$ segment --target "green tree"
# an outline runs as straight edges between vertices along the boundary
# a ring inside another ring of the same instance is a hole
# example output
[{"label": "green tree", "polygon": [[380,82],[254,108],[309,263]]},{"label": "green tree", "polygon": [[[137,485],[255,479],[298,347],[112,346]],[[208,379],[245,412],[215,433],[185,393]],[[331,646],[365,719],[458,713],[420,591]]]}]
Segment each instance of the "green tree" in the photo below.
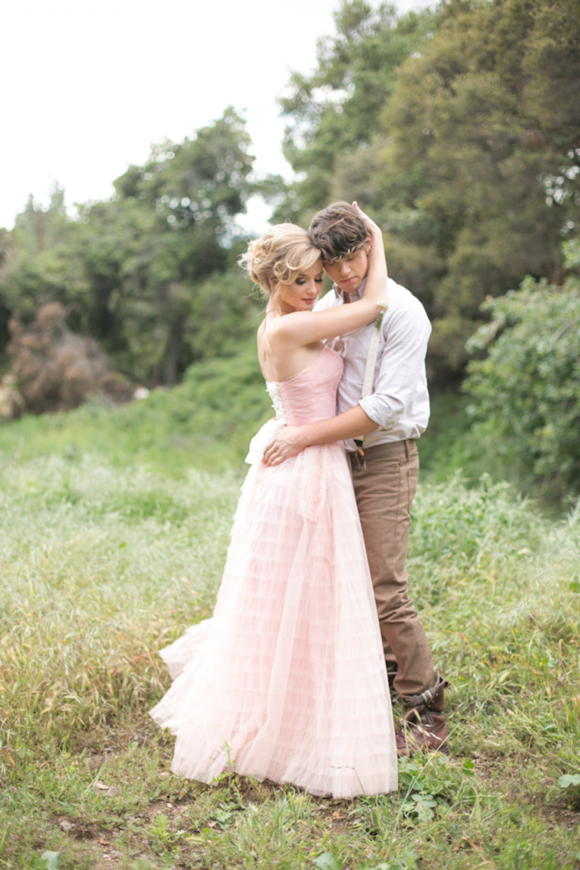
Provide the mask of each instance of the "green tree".
[{"label": "green tree", "polygon": [[[153,148],[149,160],[142,166],[132,166],[115,182],[116,194],[109,200],[81,206],[78,221],[66,216],[63,191],[56,187],[48,209],[42,209],[31,199],[12,232],[3,232],[0,241],[0,333],[3,349],[8,341],[8,320],[14,313],[25,326],[43,304],[58,302],[64,307],[67,325],[76,332],[96,339],[112,359],[116,368],[133,379],[153,384],[174,384],[190,363],[214,352],[231,353],[236,334],[243,340],[253,324],[253,308],[235,265],[242,241],[234,220],[244,210],[247,198],[261,186],[250,179],[253,159],[249,153],[250,141],[241,118],[229,107],[221,118],[180,143],[166,142]],[[275,186],[275,180],[269,179],[265,187]]]},{"label": "green tree", "polygon": [[8,322],[12,314],[17,314],[25,323],[30,322],[41,305],[52,302],[59,302],[67,313],[67,321],[76,332],[83,327],[83,312],[86,306],[89,290],[82,264],[77,252],[76,237],[79,226],[66,215],[64,192],[58,185],[53,189],[48,207],[44,209],[30,196],[24,212],[17,216],[13,231],[1,230],[0,271],[0,359],[6,360],[5,351],[9,339]]},{"label": "green tree", "polygon": [[316,72],[310,76],[294,73],[289,84],[289,94],[280,100],[288,122],[284,139],[284,153],[295,171],[304,177],[291,185],[277,213],[278,218],[300,220],[329,201],[334,191],[334,177],[337,160],[360,149],[363,154],[377,131],[385,132],[381,113],[385,102],[395,88],[397,68],[425,39],[433,23],[431,12],[412,13],[398,20],[394,6],[383,2],[375,9],[364,0],[343,0],[335,15],[336,35],[319,40]]},{"label": "green tree", "polygon": [[[434,322],[429,358],[431,372],[441,380],[462,375],[467,358],[465,342],[481,321],[480,304],[489,295],[498,296],[519,285],[526,273],[558,284],[562,276],[561,241],[576,234],[580,215],[580,0],[450,0],[441,4],[434,16],[394,20],[372,14],[363,2],[345,2],[337,18],[337,37],[322,44],[317,72],[311,80],[294,79],[294,94],[285,107],[297,122],[290,131],[292,165],[304,175],[292,192],[299,215],[337,198],[360,200],[386,231],[390,273],[421,298]],[[363,63],[368,49],[368,58],[381,58],[379,71],[369,62],[368,70],[382,85],[382,97],[367,101],[363,75],[360,87],[351,87],[358,74],[357,59]],[[389,63],[395,44],[400,51],[398,64]],[[333,79],[327,70],[340,71]]]},{"label": "green tree", "polygon": [[199,343],[191,338],[204,330],[197,321],[200,312],[194,298],[211,275],[217,287],[217,278],[235,264],[237,250],[235,217],[245,210],[245,204],[255,187],[249,179],[253,160],[248,151],[250,141],[242,121],[231,108],[217,122],[199,130],[194,138],[180,143],[166,142],[154,148],[149,160],[142,166],[131,166],[115,183],[117,194],[111,201],[88,207],[83,212],[82,254],[92,292],[90,319],[91,331],[129,372],[152,383],[174,384],[189,363],[203,355]]},{"label": "green tree", "polygon": [[248,152],[250,141],[240,117],[230,108],[213,124],[198,131],[194,139],[178,144],[168,142],[154,150],[148,163],[142,167],[132,167],[115,183],[119,197],[147,212],[153,224],[153,230],[132,260],[131,288],[125,300],[133,321],[140,321],[139,330],[146,329],[159,351],[150,357],[154,366],[153,376],[169,384],[176,382],[178,375],[191,360],[184,337],[191,308],[189,301],[197,285],[213,273],[226,270],[232,259],[231,245],[236,233],[234,219],[244,208],[253,186],[249,180],[253,159]]},{"label": "green tree", "polygon": [[213,273],[204,281],[197,285],[195,293],[190,296],[187,320],[189,326],[185,340],[192,359],[197,360],[221,357],[230,357],[237,353],[239,348],[257,329],[260,309],[264,305],[257,300],[248,278],[235,266],[225,272]]},{"label": "green tree", "polygon": [[[461,368],[465,360],[463,344],[479,321],[478,307],[487,295],[498,295],[519,284],[526,273],[558,282],[561,271],[561,239],[579,220],[580,103],[566,97],[564,109],[552,104],[555,94],[563,92],[568,81],[573,95],[578,93],[580,54],[569,46],[580,41],[580,4],[557,0],[548,11],[542,0],[497,0],[483,4],[456,0],[443,6],[437,32],[420,57],[410,58],[402,68],[398,90],[384,112],[392,131],[391,172],[418,174],[422,190],[417,190],[414,203],[420,214],[408,238],[430,245],[436,258],[445,263],[445,272],[432,288],[432,312],[436,319],[431,351],[451,368]],[[553,66],[548,62],[557,45],[563,49],[566,61]]]}]

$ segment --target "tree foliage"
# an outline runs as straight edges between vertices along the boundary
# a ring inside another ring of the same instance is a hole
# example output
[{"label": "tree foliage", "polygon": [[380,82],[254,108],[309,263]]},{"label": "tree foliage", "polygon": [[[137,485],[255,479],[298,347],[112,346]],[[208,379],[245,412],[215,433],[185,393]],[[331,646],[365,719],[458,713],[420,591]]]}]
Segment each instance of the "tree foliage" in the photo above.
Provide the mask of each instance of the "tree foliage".
[{"label": "tree foliage", "polygon": [[[213,352],[229,352],[234,335],[241,341],[254,323],[247,285],[230,273],[240,249],[235,219],[256,187],[250,179],[253,159],[249,153],[250,141],[241,118],[229,108],[220,119],[180,143],[166,142],[153,148],[150,158],[143,166],[132,166],[115,182],[116,196],[81,207],[78,221],[66,217],[63,192],[57,189],[47,210],[40,209],[31,199],[12,232],[3,235],[0,253],[0,334],[8,341],[7,323],[14,313],[25,323],[33,319],[39,306],[56,302],[63,305],[70,328],[96,339],[113,360],[116,367],[139,382],[175,384],[190,363]],[[216,334],[209,340],[209,323]]]},{"label": "tree foliage", "polygon": [[[275,220],[293,219],[305,226],[313,212],[334,199],[358,199],[380,223],[386,234],[390,274],[422,299],[434,324],[429,356],[431,383],[442,386],[463,376],[470,350],[489,348],[489,356],[470,364],[468,386],[480,436],[556,495],[578,490],[577,415],[577,328],[578,282],[562,263],[562,241],[573,251],[580,218],[580,0],[443,0],[435,10],[398,16],[388,3],[373,6],[366,0],[342,0],[335,16],[336,32],[319,41],[317,67],[311,75],[294,74],[281,104],[288,122],[283,149],[297,175],[279,200]],[[234,221],[255,191],[270,199],[277,189],[275,178],[260,184],[253,180],[249,138],[240,117],[230,108],[216,121],[182,142],[155,145],[146,163],[132,166],[116,181],[112,199],[82,206],[78,220],[66,216],[63,191],[56,187],[45,210],[31,199],[11,232],[0,230],[0,362],[5,369],[11,316],[25,342],[32,340],[41,306],[59,303],[69,331],[94,338],[117,370],[149,385],[176,383],[183,375],[205,377],[211,360],[249,349],[257,311],[235,264],[242,241]],[[464,342],[476,332],[468,351]]]},{"label": "tree foliage", "polygon": [[343,0],[335,14],[336,35],[318,40],[318,69],[309,77],[295,72],[291,78],[287,93],[280,102],[288,123],[283,142],[284,153],[295,171],[305,177],[291,185],[277,215],[281,219],[291,218],[300,221],[325,205],[333,195],[336,166],[339,159],[360,149],[364,152],[376,131],[385,132],[381,114],[385,102],[395,88],[397,68],[422,41],[431,28],[432,20],[431,12],[413,13],[398,21],[394,6],[383,2],[375,10],[366,0]]},{"label": "tree foliage", "polygon": [[178,144],[169,142],[155,148],[145,166],[131,166],[115,183],[117,197],[109,203],[98,203],[84,213],[86,235],[85,260],[95,292],[93,329],[114,343],[111,348],[125,358],[128,368],[146,373],[148,380],[172,384],[197,355],[190,338],[197,333],[195,297],[199,286],[213,275],[219,290],[217,276],[235,262],[235,217],[244,210],[246,201],[253,189],[249,180],[253,159],[248,152],[250,141],[240,118],[231,108],[214,124],[199,130],[195,138]]},{"label": "tree foliage", "polygon": [[[550,498],[562,499],[566,494],[580,494],[580,301],[580,278],[570,274],[562,287],[526,278],[519,290],[485,302],[481,308],[492,316],[490,322],[478,330],[469,343],[469,349],[475,352],[488,349],[486,359],[470,361],[464,387],[472,402],[470,412],[475,421],[474,434],[505,464],[515,466],[522,478],[532,478]],[[569,263],[574,256],[580,266],[580,246],[570,245]]]},{"label": "tree foliage", "polygon": [[52,192],[49,205],[44,209],[30,196],[25,209],[16,219],[12,232],[2,231],[0,258],[0,358],[4,353],[10,337],[8,323],[12,315],[16,314],[25,322],[31,321],[40,305],[51,302],[57,302],[63,306],[73,329],[79,329],[88,301],[88,287],[76,243],[77,225],[67,217],[64,205],[64,191],[56,185]]},{"label": "tree foliage", "polygon": [[[292,166],[306,174],[293,192],[297,210],[324,206],[329,198],[356,199],[365,204],[387,232],[390,273],[421,297],[435,323],[430,351],[431,372],[440,376],[462,372],[467,359],[465,341],[481,322],[480,305],[487,295],[498,296],[518,285],[526,274],[558,283],[562,272],[561,241],[577,233],[580,207],[580,0],[450,0],[441,4],[434,19],[408,16],[397,21],[383,6],[378,14],[360,0],[345,0],[337,17],[337,37],[322,44],[317,71],[310,80],[294,79],[294,98],[282,104],[292,121],[298,117],[307,128],[300,138],[292,127]],[[326,163],[321,159],[320,150],[329,152]],[[366,62],[368,77],[358,74]]]},{"label": "tree foliage", "polygon": [[[481,4],[456,0],[443,7],[438,31],[420,58],[410,58],[402,69],[399,89],[384,114],[392,130],[392,169],[404,175],[408,169],[420,178],[420,188],[414,191],[417,222],[405,236],[420,247],[428,245],[443,268],[428,297],[435,324],[431,351],[438,359],[456,369],[465,362],[464,343],[479,321],[478,307],[487,295],[499,295],[518,285],[526,273],[558,282],[561,272],[561,239],[578,224],[580,201],[580,101],[575,104],[566,99],[566,112],[557,104],[550,108],[554,87],[560,88],[563,68],[546,65],[548,36],[563,44],[573,31],[580,41],[580,5],[557,0],[546,16],[546,4],[538,0],[505,0]],[[578,92],[580,54],[564,73],[573,91]],[[566,39],[556,22],[564,16],[568,19]]]}]

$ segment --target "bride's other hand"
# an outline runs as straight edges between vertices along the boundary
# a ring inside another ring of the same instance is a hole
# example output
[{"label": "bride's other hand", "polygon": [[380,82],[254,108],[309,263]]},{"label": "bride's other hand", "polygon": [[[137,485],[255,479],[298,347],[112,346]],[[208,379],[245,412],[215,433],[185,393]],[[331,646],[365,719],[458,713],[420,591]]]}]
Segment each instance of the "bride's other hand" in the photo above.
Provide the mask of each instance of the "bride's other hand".
[{"label": "bride's other hand", "polygon": [[365,225],[369,232],[368,263],[368,272],[363,294],[364,298],[373,301],[383,310],[386,305],[386,292],[388,274],[384,246],[384,241],[381,229],[376,223],[363,212],[355,201],[352,206]]},{"label": "bride's other hand", "polygon": [[359,216],[363,221],[371,234],[382,234],[380,227],[361,209],[356,201],[353,201],[352,206]]},{"label": "bride's other hand", "polygon": [[305,446],[301,437],[301,427],[284,426],[269,445],[264,452],[263,463],[270,466],[279,464],[287,459],[297,455]]}]

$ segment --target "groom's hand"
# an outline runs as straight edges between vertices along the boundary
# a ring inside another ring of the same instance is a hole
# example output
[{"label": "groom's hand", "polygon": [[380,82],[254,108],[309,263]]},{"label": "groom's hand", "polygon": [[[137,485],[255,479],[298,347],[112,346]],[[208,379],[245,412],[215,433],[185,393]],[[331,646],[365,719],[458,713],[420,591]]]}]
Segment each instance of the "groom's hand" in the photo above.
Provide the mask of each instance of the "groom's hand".
[{"label": "groom's hand", "polygon": [[300,435],[302,427],[284,426],[266,449],[262,461],[269,466],[280,464],[287,459],[298,454],[305,446]]}]

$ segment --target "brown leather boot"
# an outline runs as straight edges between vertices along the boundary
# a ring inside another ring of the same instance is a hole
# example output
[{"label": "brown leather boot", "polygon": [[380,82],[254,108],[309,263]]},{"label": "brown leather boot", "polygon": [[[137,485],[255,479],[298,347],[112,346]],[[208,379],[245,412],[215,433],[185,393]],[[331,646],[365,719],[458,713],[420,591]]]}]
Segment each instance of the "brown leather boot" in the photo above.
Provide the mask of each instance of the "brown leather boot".
[{"label": "brown leather boot", "polygon": [[443,714],[444,689],[450,685],[447,681],[440,679],[435,685],[418,696],[403,697],[403,727],[396,735],[397,751],[399,755],[411,756],[418,750],[437,751],[448,754],[448,736],[445,721]]},{"label": "brown leather boot", "polygon": [[409,713],[410,719],[406,714],[402,729],[396,735],[397,754],[411,756],[418,750],[438,751],[448,755],[447,731],[444,716],[425,708],[420,714],[414,710]]}]

